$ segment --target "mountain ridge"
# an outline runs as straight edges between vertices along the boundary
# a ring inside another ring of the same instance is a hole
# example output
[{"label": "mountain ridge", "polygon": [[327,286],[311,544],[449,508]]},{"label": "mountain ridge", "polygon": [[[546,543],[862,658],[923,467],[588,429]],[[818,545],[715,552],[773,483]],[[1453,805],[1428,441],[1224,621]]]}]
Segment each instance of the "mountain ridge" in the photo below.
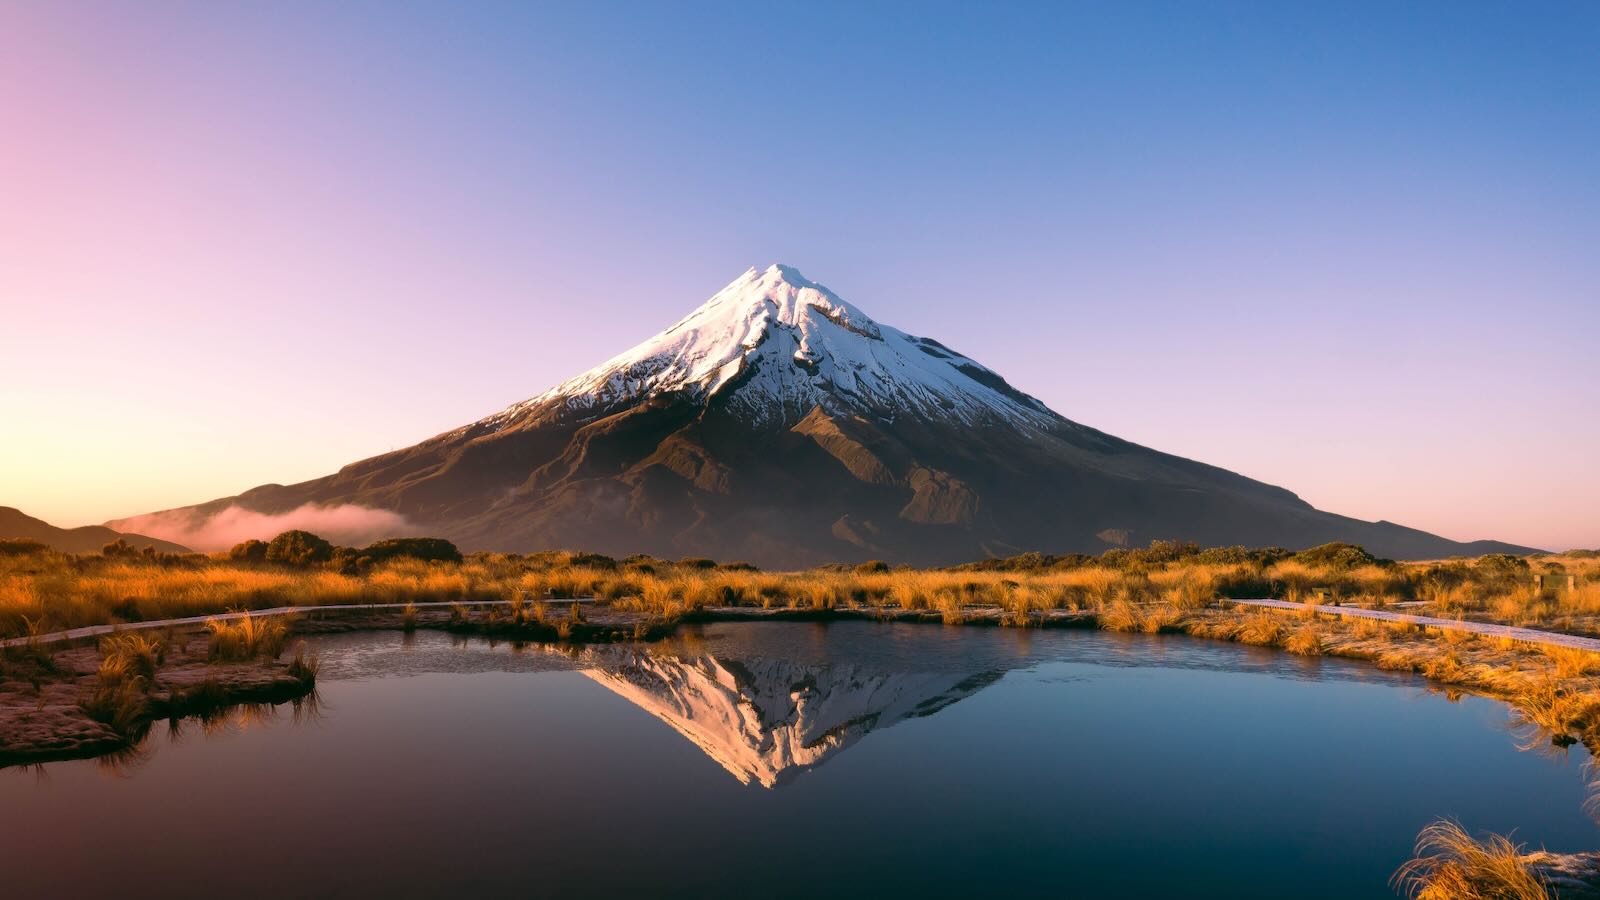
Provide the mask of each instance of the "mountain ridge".
[{"label": "mountain ridge", "polygon": [[1026,551],[1089,552],[1157,539],[1295,547],[1346,539],[1393,558],[1443,557],[1485,548],[1521,553],[1532,549],[1494,542],[1463,544],[1402,526],[1366,522],[1316,510],[1292,492],[1207,464],[1146,448],[1067,419],[1011,385],[999,374],[942,343],[889,327],[787,265],[748,270],[671,327],[548,391],[405,449],[352,463],[330,476],[290,486],[268,485],[198,506],[113,522],[112,527],[163,527],[175,519],[195,527],[231,505],[272,514],[309,504],[356,504],[391,511],[466,548],[515,551],[568,547],[609,553],[733,557],[776,568],[875,558],[918,564],[947,564]]},{"label": "mountain ridge", "polygon": [[138,550],[148,546],[163,553],[189,553],[189,547],[141,534],[117,531],[107,526],[81,526],[73,528],[62,528],[27,514],[14,507],[0,506],[0,538],[18,538],[37,541],[57,551],[71,553],[98,553],[107,544],[122,538]]}]

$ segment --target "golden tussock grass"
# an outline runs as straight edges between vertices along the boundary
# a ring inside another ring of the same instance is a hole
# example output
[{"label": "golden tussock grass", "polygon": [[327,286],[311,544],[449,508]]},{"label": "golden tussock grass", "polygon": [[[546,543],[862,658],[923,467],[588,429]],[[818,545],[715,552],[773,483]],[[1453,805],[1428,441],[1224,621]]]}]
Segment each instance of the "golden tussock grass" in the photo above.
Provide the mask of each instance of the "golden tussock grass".
[{"label": "golden tussock grass", "polygon": [[288,625],[281,617],[247,616],[230,620],[214,619],[207,621],[206,626],[209,636],[209,656],[212,661],[246,661],[260,657],[275,658],[280,655],[289,633]]},{"label": "golden tussock grass", "polygon": [[1323,653],[1323,641],[1321,632],[1315,625],[1307,624],[1298,628],[1285,639],[1283,648],[1292,653],[1305,656],[1317,656]]},{"label": "golden tussock grass", "polygon": [[1549,659],[1557,676],[1563,678],[1576,678],[1600,672],[1600,655],[1593,652],[1575,648],[1556,646],[1545,646],[1540,648],[1542,653]]},{"label": "golden tussock grass", "polygon": [[1124,599],[1118,599],[1109,604],[1100,615],[1100,625],[1103,630],[1130,632],[1158,633],[1177,629],[1183,618],[1182,610],[1169,605],[1139,605]]},{"label": "golden tussock grass", "polygon": [[[458,563],[396,558],[351,572],[331,564],[297,568],[197,556],[168,562],[52,554],[0,557],[0,637],[95,624],[285,606],[402,603],[401,627],[419,627],[421,602],[448,602],[450,624],[537,625],[571,633],[582,615],[552,604],[586,596],[660,626],[707,608],[745,606],[813,611],[913,611],[956,625],[976,620],[1018,627],[1041,624],[1056,610],[1093,612],[1104,629],[1148,633],[1173,631],[1314,655],[1349,656],[1507,698],[1533,725],[1600,743],[1600,657],[1589,653],[1536,650],[1512,640],[1361,619],[1336,619],[1313,608],[1300,616],[1217,605],[1218,599],[1330,591],[1334,602],[1380,605],[1422,600],[1425,614],[1522,624],[1556,621],[1600,633],[1600,597],[1600,560],[1572,558],[1338,565],[1292,558],[1253,562],[1224,557],[1146,561],[1089,560],[1064,567],[895,569],[880,565],[772,573],[696,560],[674,562],[641,557],[621,561],[580,554],[475,554]],[[282,621],[256,617],[212,624],[211,651],[218,660],[278,656],[288,637]],[[106,674],[105,709],[114,711],[120,690],[129,704],[148,647],[117,649]],[[1546,594],[1535,589],[1531,573],[1557,566],[1579,576],[1575,588]],[[7,650],[6,660],[28,657],[26,647]],[[44,666],[50,654],[34,652]]]},{"label": "golden tussock grass", "polygon": [[1534,566],[1563,566],[1580,576],[1577,588],[1551,597],[1537,592],[1528,575],[1486,574],[1486,567],[1467,562],[1339,566],[1286,558],[1266,564],[1206,561],[1204,556],[1134,564],[1096,561],[1065,568],[926,570],[870,566],[770,573],[691,560],[679,563],[643,558],[618,561],[580,554],[552,553],[531,555],[475,554],[458,563],[395,558],[352,572],[329,564],[295,568],[200,556],[160,564],[140,559],[46,555],[0,557],[0,637],[24,634],[27,622],[43,623],[50,630],[98,624],[288,606],[444,601],[468,603],[521,596],[555,600],[588,597],[669,618],[706,607],[741,605],[822,610],[856,608],[932,611],[948,617],[966,616],[973,607],[1002,608],[1010,621],[1024,622],[1032,613],[1059,609],[1101,611],[1117,601],[1195,611],[1227,596],[1311,597],[1313,590],[1329,590],[1337,600],[1382,605],[1417,599],[1430,605],[1422,611],[1526,625],[1575,618],[1574,627],[1600,632],[1600,560],[1556,558]]},{"label": "golden tussock grass", "polygon": [[1480,841],[1474,838],[1456,821],[1442,820],[1425,828],[1418,837],[1414,858],[1401,866],[1391,879],[1393,887],[1415,900],[1551,900],[1552,895],[1523,858],[1522,847],[1499,835],[1491,835]]}]

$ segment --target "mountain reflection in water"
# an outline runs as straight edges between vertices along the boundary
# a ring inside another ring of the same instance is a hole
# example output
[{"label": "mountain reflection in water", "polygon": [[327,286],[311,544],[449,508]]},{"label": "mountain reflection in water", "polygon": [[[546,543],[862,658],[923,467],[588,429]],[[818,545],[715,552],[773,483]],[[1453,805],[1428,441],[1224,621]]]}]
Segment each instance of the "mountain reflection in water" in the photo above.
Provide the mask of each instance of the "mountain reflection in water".
[{"label": "mountain reflection in water", "polygon": [[786,660],[762,658],[722,658],[709,654],[682,656],[649,653],[630,648],[605,647],[586,651],[578,657],[584,675],[673,727],[742,783],[774,787],[859,741],[869,733],[909,718],[929,716],[999,680],[1000,671],[958,672],[884,672],[853,664],[800,665]]},{"label": "mountain reflection in water", "polygon": [[[321,659],[316,709],[245,709],[214,721],[155,728],[135,758],[55,763],[33,771],[0,771],[0,845],[21,864],[6,869],[4,896],[210,897],[222,883],[238,898],[383,896],[572,897],[862,897],[1059,896],[1277,900],[1291,884],[1298,900],[1393,896],[1386,883],[1424,825],[1442,816],[1562,853],[1600,846],[1583,808],[1585,755],[1519,752],[1502,702],[1468,695],[1448,703],[1414,676],[1357,663],[1171,636],[853,622],[690,624],[664,642],[585,647],[486,640],[432,631],[312,635],[306,649]],[[817,877],[774,877],[774,853],[826,843]],[[248,848],[252,858],[288,860],[239,877],[238,853],[197,853],[209,846]],[[148,823],[157,840],[130,838],[129,823]]]}]

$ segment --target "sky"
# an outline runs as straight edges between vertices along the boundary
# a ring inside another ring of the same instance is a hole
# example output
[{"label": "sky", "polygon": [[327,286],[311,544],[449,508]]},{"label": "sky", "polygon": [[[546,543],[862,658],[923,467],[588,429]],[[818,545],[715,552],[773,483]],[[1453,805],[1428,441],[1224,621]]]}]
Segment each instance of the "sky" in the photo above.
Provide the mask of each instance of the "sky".
[{"label": "sky", "polygon": [[1558,550],[1600,541],[1600,3],[1263,3],[68,3],[0,2],[0,501],[61,525],[87,524],[323,475],[360,458],[411,444],[537,394],[668,326],[751,265],[789,263],[885,323],[953,345],[1077,422],[1289,488],[1322,509],[1419,527],[1459,539],[1495,538]]}]

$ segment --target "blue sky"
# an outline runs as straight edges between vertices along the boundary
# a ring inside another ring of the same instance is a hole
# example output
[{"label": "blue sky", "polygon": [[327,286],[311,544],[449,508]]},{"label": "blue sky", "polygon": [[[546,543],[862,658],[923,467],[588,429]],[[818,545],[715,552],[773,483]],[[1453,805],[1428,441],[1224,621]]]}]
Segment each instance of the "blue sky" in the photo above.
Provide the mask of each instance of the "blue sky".
[{"label": "blue sky", "polygon": [[73,525],[321,475],[357,458],[408,444],[534,394],[667,326],[748,266],[789,262],[884,322],[955,345],[1074,420],[1283,485],[1331,511],[1404,522],[1459,538],[1494,537],[1546,546],[1599,545],[1600,366],[1595,349],[1600,301],[1600,4],[1369,3],[991,4],[23,4],[0,6],[0,131],[0,303],[15,326],[0,337],[1,406],[0,501]]}]

